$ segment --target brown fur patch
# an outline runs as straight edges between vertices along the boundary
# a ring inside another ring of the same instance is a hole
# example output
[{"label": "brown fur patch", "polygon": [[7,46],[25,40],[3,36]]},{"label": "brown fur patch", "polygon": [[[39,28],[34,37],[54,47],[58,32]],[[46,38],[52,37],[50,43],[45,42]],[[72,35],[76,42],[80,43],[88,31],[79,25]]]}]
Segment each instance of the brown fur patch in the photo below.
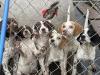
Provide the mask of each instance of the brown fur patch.
[{"label": "brown fur patch", "polygon": [[83,30],[82,24],[81,26],[80,24],[76,22],[72,22],[73,24],[74,26],[75,24],[74,34],[72,35],[76,36],[80,34]]},{"label": "brown fur patch", "polygon": [[[83,29],[82,25],[79,24],[79,23],[72,21],[70,21],[75,27],[73,36],[77,36],[78,34],[82,32]],[[63,28],[63,24],[64,26],[66,22],[64,22],[58,29],[59,32],[62,33],[64,29]]]},{"label": "brown fur patch", "polygon": [[59,43],[59,48],[63,49],[67,43],[68,41],[68,39],[64,36],[62,36],[62,40],[60,44]]},{"label": "brown fur patch", "polygon": [[58,29],[58,32],[61,33],[62,33],[64,29],[63,30],[63,25],[65,25],[65,21]]}]

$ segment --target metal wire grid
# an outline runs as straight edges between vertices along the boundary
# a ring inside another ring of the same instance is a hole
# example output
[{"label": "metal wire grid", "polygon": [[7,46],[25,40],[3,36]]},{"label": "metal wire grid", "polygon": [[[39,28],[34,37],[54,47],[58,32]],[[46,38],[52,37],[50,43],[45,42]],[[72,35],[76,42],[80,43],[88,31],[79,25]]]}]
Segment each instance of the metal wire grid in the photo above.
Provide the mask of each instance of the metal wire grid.
[{"label": "metal wire grid", "polygon": [[[36,23],[37,19],[36,21],[35,19],[33,16],[34,19],[29,18],[27,18],[31,15],[25,14],[27,13],[23,10],[28,9],[29,9],[29,6],[31,6],[32,10],[28,10],[31,11],[33,11],[31,12],[39,15],[36,17],[40,17],[41,15],[39,9],[38,11],[38,7],[33,6],[32,3],[34,3],[34,0],[25,0],[27,5],[25,6],[27,7],[22,8],[22,6],[16,1],[18,0],[12,0],[10,7],[9,15],[12,17],[13,17],[17,20],[20,18],[16,17],[17,16],[13,13],[15,12],[12,12],[12,8],[16,8],[14,7],[18,8],[16,10],[18,9],[19,11],[19,15],[22,15],[28,17],[26,18],[32,22],[34,20]],[[97,66],[98,70],[95,74],[96,75],[100,75],[100,64],[98,62],[100,61],[100,57],[98,54],[98,56],[95,60],[96,68]],[[71,12],[74,12],[76,7],[81,3],[84,2],[82,3],[87,2],[91,2],[87,0],[82,1],[84,0],[73,0],[73,2],[77,2],[77,3],[74,7]],[[79,63],[81,63],[81,64],[84,68],[84,72],[83,70],[80,74],[79,72],[78,75],[81,75],[85,73],[88,69],[86,68],[90,67],[85,65],[87,64],[84,64],[84,63],[80,61]],[[72,15],[71,17],[74,21],[79,22],[81,20],[83,20],[84,16],[85,15],[81,15],[79,16],[81,17],[76,20]],[[96,4],[100,1],[95,1],[95,3],[92,3],[92,5],[90,9],[88,10],[90,10],[96,6]],[[53,74],[56,70],[60,68],[60,66],[55,63],[57,66],[57,68],[53,71],[49,74],[52,75],[53,75]],[[43,5],[48,7],[48,3],[52,4],[48,1],[47,3],[43,0],[41,1],[45,4]],[[65,71],[68,72],[71,70],[72,70],[72,65],[71,66],[70,62],[67,62],[71,67],[68,71]],[[61,11],[63,14],[65,10],[61,9]],[[73,52],[71,56],[68,57],[68,59],[75,53]],[[10,71],[14,70],[12,69],[12,67]],[[63,17],[64,19],[64,15],[62,15]],[[56,20],[61,21],[59,19]],[[41,70],[37,71],[37,74],[39,71]],[[4,3],[2,2],[1,2],[2,4]],[[26,46],[28,47],[27,44]],[[41,19],[43,19],[42,17]]]}]

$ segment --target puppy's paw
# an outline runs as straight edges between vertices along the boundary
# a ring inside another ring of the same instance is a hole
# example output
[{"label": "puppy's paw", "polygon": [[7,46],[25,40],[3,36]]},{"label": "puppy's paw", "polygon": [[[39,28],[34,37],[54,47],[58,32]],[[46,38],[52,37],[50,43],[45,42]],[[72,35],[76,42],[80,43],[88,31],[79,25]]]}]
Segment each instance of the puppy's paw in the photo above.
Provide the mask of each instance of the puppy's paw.
[{"label": "puppy's paw", "polygon": [[92,72],[96,72],[96,68],[95,64],[92,64],[91,66],[91,70]]},{"label": "puppy's paw", "polygon": [[44,46],[41,48],[41,52],[44,53],[45,53],[45,52],[47,49],[48,48]]},{"label": "puppy's paw", "polygon": [[37,56],[41,54],[39,50],[37,50],[33,53]]},{"label": "puppy's paw", "polygon": [[96,68],[92,68],[92,72],[96,72]]}]

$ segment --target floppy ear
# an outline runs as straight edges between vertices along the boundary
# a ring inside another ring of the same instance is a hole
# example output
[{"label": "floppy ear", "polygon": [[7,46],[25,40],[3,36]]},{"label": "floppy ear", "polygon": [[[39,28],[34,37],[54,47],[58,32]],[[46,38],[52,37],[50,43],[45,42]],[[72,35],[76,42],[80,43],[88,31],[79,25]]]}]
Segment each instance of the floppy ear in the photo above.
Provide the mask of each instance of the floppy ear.
[{"label": "floppy ear", "polygon": [[73,36],[76,36],[80,34],[83,30],[83,28],[79,23],[73,22],[73,23],[75,27]]},{"label": "floppy ear", "polygon": [[62,39],[60,45],[59,43],[59,48],[63,49],[67,43],[68,41],[68,39],[64,36],[62,36]]},{"label": "floppy ear", "polygon": [[65,23],[65,22],[58,28],[58,32],[61,33],[63,32],[63,26]]},{"label": "floppy ear", "polygon": [[62,33],[62,26],[58,27],[58,32],[61,33]]}]

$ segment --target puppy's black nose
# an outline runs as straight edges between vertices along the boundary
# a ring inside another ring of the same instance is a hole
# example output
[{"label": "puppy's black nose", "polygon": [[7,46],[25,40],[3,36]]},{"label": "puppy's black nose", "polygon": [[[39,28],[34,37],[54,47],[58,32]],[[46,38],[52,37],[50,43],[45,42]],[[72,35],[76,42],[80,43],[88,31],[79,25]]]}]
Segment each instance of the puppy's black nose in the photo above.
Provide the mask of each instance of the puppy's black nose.
[{"label": "puppy's black nose", "polygon": [[64,30],[63,33],[63,35],[66,35],[66,30]]},{"label": "puppy's black nose", "polygon": [[81,37],[82,42],[83,41],[85,41],[85,36],[83,34]]},{"label": "puppy's black nose", "polygon": [[28,32],[29,31],[25,31],[26,35]]},{"label": "puppy's black nose", "polygon": [[45,28],[42,28],[42,31],[45,32]]},{"label": "puppy's black nose", "polygon": [[51,42],[52,42],[56,41],[52,39]]}]

